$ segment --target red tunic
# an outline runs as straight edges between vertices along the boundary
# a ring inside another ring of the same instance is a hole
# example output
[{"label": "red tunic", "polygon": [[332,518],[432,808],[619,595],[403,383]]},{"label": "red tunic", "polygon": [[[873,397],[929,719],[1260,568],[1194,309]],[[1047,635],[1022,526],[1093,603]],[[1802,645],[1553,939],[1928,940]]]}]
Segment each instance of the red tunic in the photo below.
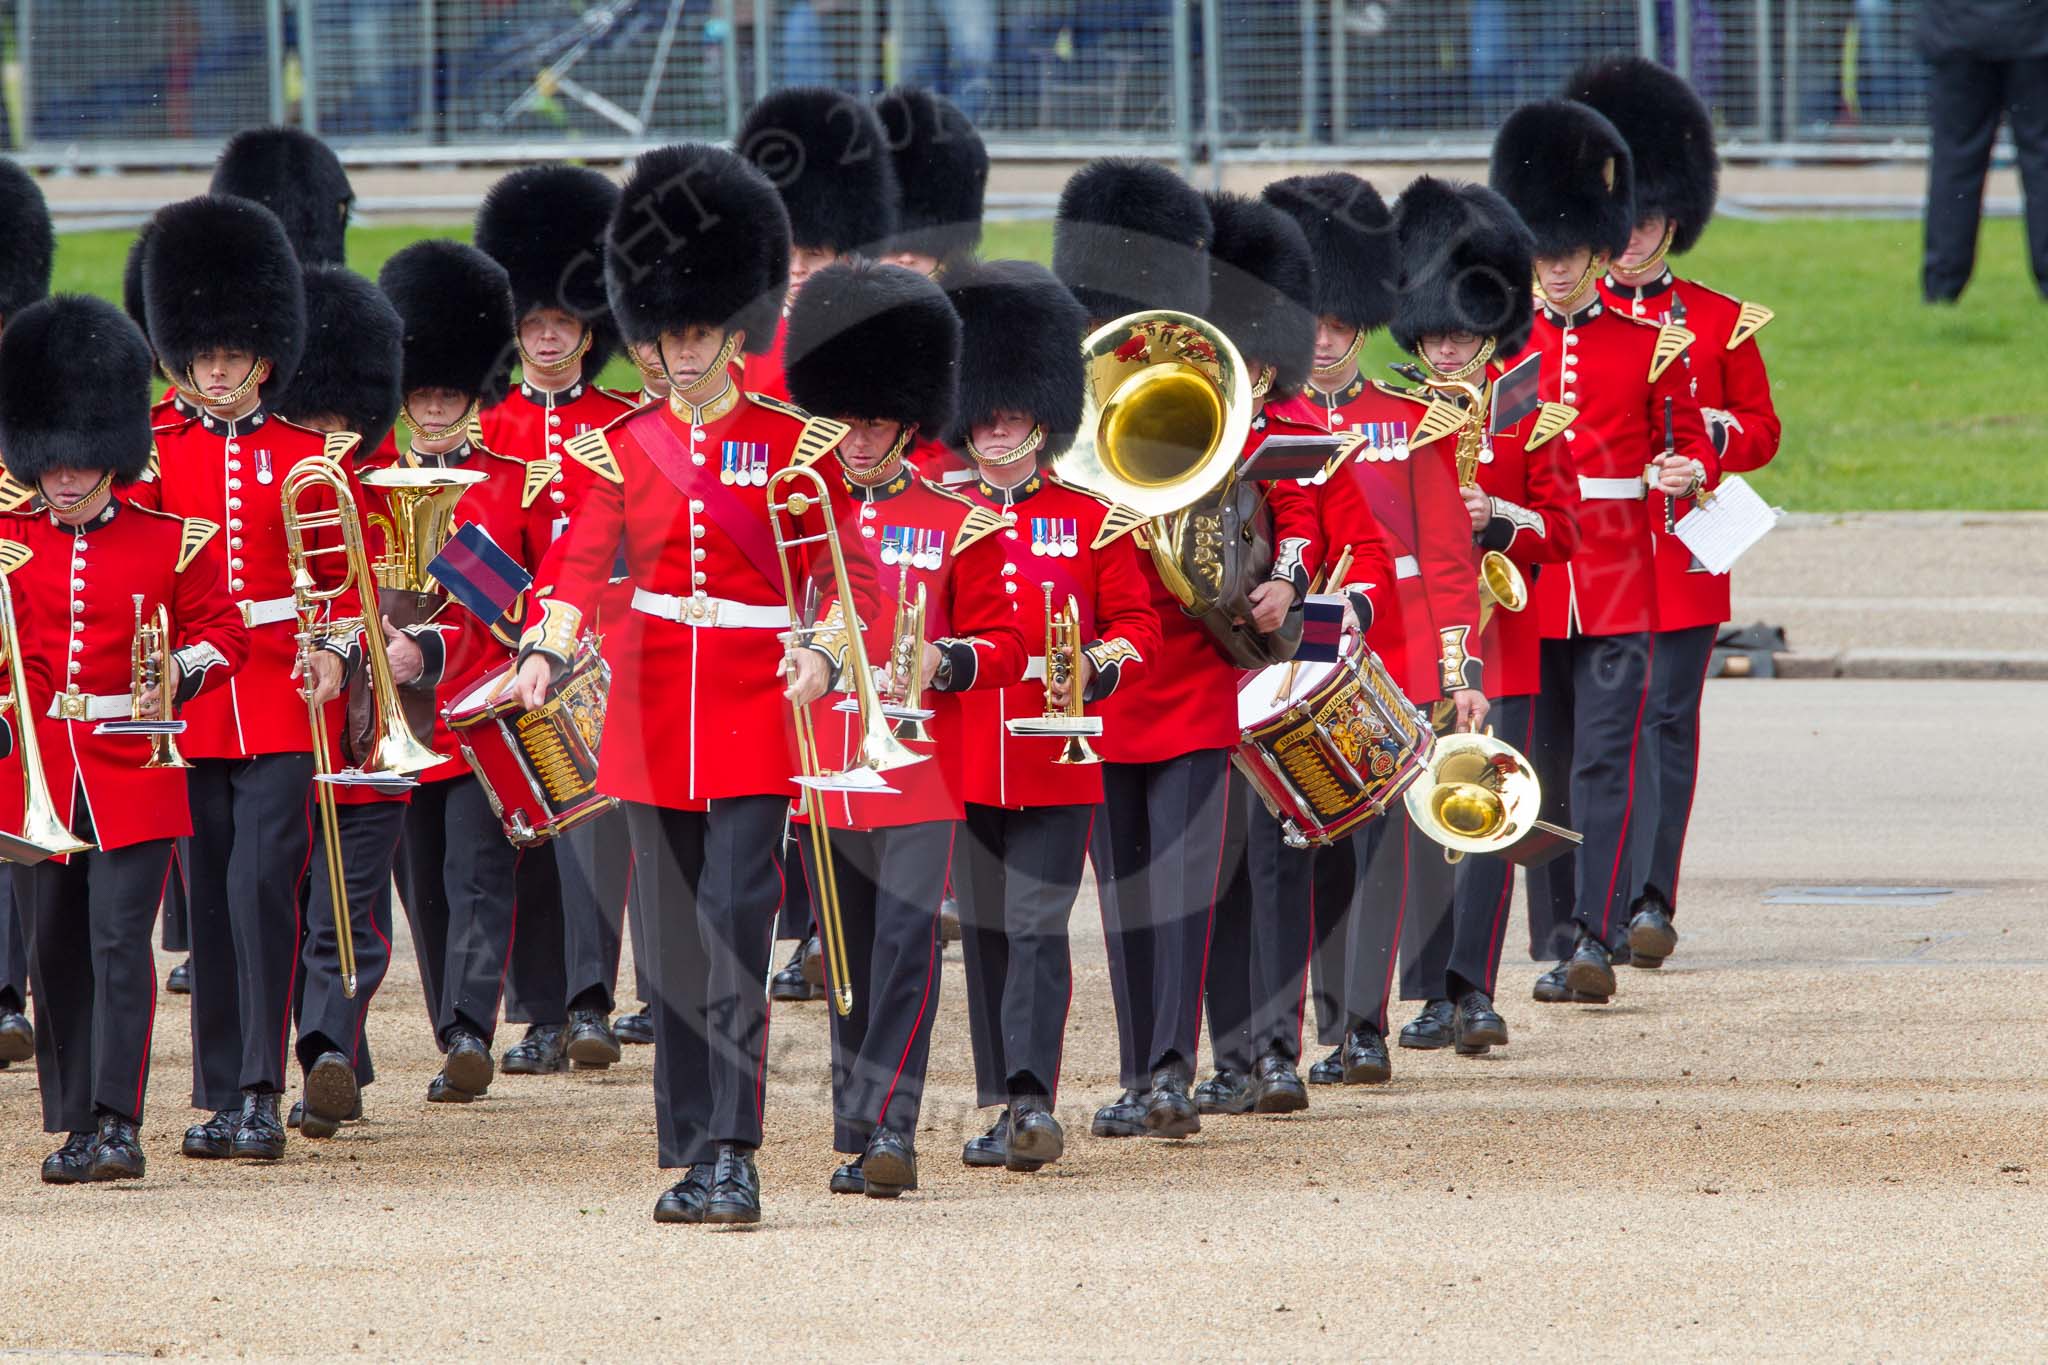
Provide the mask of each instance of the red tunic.
[{"label": "red tunic", "polygon": [[[827,819],[832,828],[871,829],[962,818],[969,762],[962,718],[963,705],[969,696],[998,695],[1025,674],[1025,651],[1021,617],[1010,579],[1013,572],[992,534],[1002,523],[991,513],[906,471],[884,486],[867,490],[841,482],[838,490],[855,506],[863,552],[876,558],[885,613],[867,629],[866,645],[871,666],[886,666],[901,583],[913,595],[920,584],[926,591],[925,639],[945,652],[953,663],[952,687],[943,692],[927,687],[921,700],[935,714],[926,724],[934,740],[908,746],[933,758],[883,774],[898,795],[826,794]],[[833,693],[813,706],[813,724],[823,765],[829,770],[843,769],[856,755],[861,737],[858,716],[835,709],[843,694]]]},{"label": "red tunic", "polygon": [[[1712,481],[1719,469],[1684,368],[1674,358],[1653,378],[1660,328],[1617,314],[1596,298],[1569,318],[1539,301],[1528,349],[1542,356],[1538,395],[1576,408],[1579,416],[1562,435],[1581,487],[1580,546],[1561,573],[1543,574],[1535,588],[1533,605],[1544,638],[1625,633],[1657,629],[1651,510],[1661,525],[1663,500],[1644,497],[1640,486],[1649,463],[1663,453],[1663,400],[1674,399],[1673,426],[1677,454],[1700,461]],[[1639,486],[1633,496],[1606,496],[1632,481]]]},{"label": "red tunic", "polygon": [[[81,822],[80,797],[91,814],[97,847],[107,849],[192,834],[184,771],[173,768],[145,769],[152,744],[147,737],[94,734],[101,720],[129,718],[129,711],[65,720],[51,716],[60,692],[74,698],[125,697],[130,693],[137,593],[147,621],[161,604],[169,609],[171,642],[188,677],[179,690],[188,697],[216,695],[247,659],[250,638],[227,594],[219,533],[209,525],[126,505],[117,497],[100,519],[75,532],[40,510],[0,516],[0,538],[26,545],[34,556],[10,576],[21,655],[46,781],[59,817],[75,834]],[[4,717],[12,753],[0,770],[0,824],[12,832],[21,830],[24,792],[14,711]],[[301,731],[308,730],[303,701],[298,712]]]},{"label": "red tunic", "polygon": [[1477,640],[1477,563],[1472,547],[1471,523],[1457,485],[1454,438],[1445,437],[1412,451],[1409,439],[1428,404],[1389,386],[1368,383],[1360,377],[1335,394],[1321,395],[1334,427],[1360,433],[1365,442],[1338,475],[1356,487],[1386,538],[1395,588],[1389,609],[1376,612],[1367,638],[1407,697],[1418,706],[1438,699],[1457,686],[1484,687]]},{"label": "red tunic", "polygon": [[[1719,456],[1721,474],[1749,471],[1763,467],[1777,454],[1781,426],[1772,401],[1768,374],[1753,334],[1770,316],[1755,309],[1747,319],[1743,303],[1693,281],[1676,279],[1667,272],[1662,280],[1641,286],[1621,286],[1610,276],[1603,280],[1602,293],[1613,306],[1633,317],[1656,323],[1678,322],[1698,338],[1683,357],[1691,387]],[[1691,553],[1675,536],[1665,533],[1661,516],[1653,520],[1652,533],[1655,542],[1659,630],[1684,629],[1726,622],[1731,616],[1729,577],[1696,568]],[[1681,517],[1690,504],[1679,507]]]},{"label": "red tunic", "polygon": [[[1507,431],[1488,436],[1477,474],[1480,489],[1488,495],[1492,515],[1478,537],[1479,549],[1499,551],[1521,570],[1532,591],[1544,573],[1563,574],[1562,564],[1578,549],[1579,493],[1561,432],[1528,448],[1540,416],[1532,413]],[[1493,698],[1532,695],[1540,690],[1540,628],[1534,601],[1521,613],[1495,609],[1482,642],[1487,694]],[[1497,380],[1506,368],[1498,361],[1489,366],[1489,379]]]},{"label": "red tunic", "polygon": [[[327,436],[261,410],[231,422],[204,413],[155,430],[160,478],[129,487],[129,501],[183,518],[200,518],[221,526],[227,590],[249,628],[249,660],[224,689],[207,693],[188,709],[180,748],[191,759],[237,759],[260,754],[311,751],[311,733],[304,702],[291,672],[298,650],[291,570],[284,531],[281,493],[288,474],[304,460],[325,455],[344,463],[360,439],[349,432]],[[340,583],[346,571],[339,554],[314,556],[310,570],[323,589]],[[360,617],[360,607],[353,586],[326,611],[327,619]],[[331,510],[332,499],[315,490],[301,501],[303,510]],[[313,546],[334,544],[333,534],[310,535]]]},{"label": "red tunic", "polygon": [[[729,409],[721,401],[682,417],[668,403],[647,405],[572,446],[569,452],[602,473],[541,571],[537,590],[544,604],[562,603],[582,613],[597,604],[622,546],[638,605],[608,631],[607,648],[613,667],[598,785],[609,796],[679,809],[700,809],[708,800],[757,795],[789,796],[797,769],[791,713],[779,674],[789,622],[784,588],[771,548],[764,480],[795,462],[815,460],[836,445],[845,427],[775,400],[734,391]],[[883,621],[873,569],[864,555],[850,554],[847,572],[864,622]],[[817,531],[815,515],[785,529],[798,534]],[[803,571],[823,566],[825,546],[818,545]],[[850,503],[834,499],[843,526],[852,520]],[[825,606],[833,604],[829,574],[820,573]],[[721,471],[737,471],[743,481],[726,484]],[[550,622],[543,622],[534,640],[546,643]]]},{"label": "red tunic", "polygon": [[1029,659],[1026,678],[1004,688],[972,691],[961,698],[967,802],[1010,808],[1098,804],[1103,794],[1099,765],[1058,765],[1061,740],[1010,735],[1007,721],[1044,715],[1045,583],[1053,583],[1056,610],[1072,595],[1079,609],[1080,640],[1099,663],[1090,706],[1121,693],[1142,694],[1144,677],[1160,650],[1160,625],[1129,529],[1137,525],[1134,514],[1120,518],[1106,537],[1103,528],[1111,508],[1096,498],[1039,474],[1013,490],[998,490],[978,480],[962,489],[975,503],[1004,517],[1005,528],[990,540],[1002,557],[1000,575]]}]

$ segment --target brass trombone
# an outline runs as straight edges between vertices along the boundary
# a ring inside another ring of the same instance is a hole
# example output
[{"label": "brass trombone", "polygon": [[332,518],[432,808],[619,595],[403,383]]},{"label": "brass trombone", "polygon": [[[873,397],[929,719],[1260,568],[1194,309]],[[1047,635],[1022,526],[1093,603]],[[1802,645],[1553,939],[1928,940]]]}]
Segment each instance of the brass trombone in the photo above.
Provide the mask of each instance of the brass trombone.
[{"label": "brass trombone", "polygon": [[12,575],[31,559],[33,551],[17,542],[0,542],[0,651],[4,651],[16,718],[17,741],[23,770],[25,792],[23,824],[19,834],[0,834],[0,858],[29,866],[51,857],[88,852],[92,846],[77,839],[58,817],[43,768],[21,651],[11,584]]},{"label": "brass trombone", "polygon": [[[174,724],[172,689],[168,686],[169,630],[167,608],[160,604],[152,617],[145,619],[142,594],[133,594],[136,624],[131,651],[131,688],[135,698],[153,686],[159,693],[154,716],[135,715],[133,719],[166,727]],[[161,728],[150,730],[151,755],[144,768],[190,768],[190,764],[177,749],[174,729]]]},{"label": "brass trombone", "polygon": [[[772,474],[766,487],[767,509],[786,601],[792,618],[791,644],[801,646],[818,632],[818,624],[803,624],[803,597],[790,564],[790,551],[823,542],[829,551],[835,597],[848,642],[841,673],[852,681],[862,736],[858,758],[839,774],[823,771],[809,706],[792,703],[801,772],[799,779],[819,892],[816,910],[834,1008],[843,1017],[851,1012],[853,996],[823,792],[829,789],[876,790],[880,773],[926,760],[930,756],[910,750],[895,737],[878,698],[825,479],[809,466],[793,465]],[[795,523],[813,511],[822,519],[822,531],[803,535]]]}]

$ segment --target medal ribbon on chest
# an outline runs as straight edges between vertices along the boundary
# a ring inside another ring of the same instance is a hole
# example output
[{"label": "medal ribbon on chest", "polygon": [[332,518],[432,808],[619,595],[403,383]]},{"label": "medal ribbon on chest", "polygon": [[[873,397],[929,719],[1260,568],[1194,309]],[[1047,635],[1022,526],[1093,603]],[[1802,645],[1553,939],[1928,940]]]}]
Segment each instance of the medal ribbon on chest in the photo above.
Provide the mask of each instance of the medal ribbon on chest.
[{"label": "medal ribbon on chest", "polygon": [[724,441],[721,448],[721,465],[720,479],[723,484],[766,487],[770,455],[767,443],[757,442]]},{"label": "medal ribbon on chest", "polygon": [[1406,460],[1409,456],[1409,427],[1405,421],[1355,423],[1353,428],[1365,438],[1358,458],[1369,461]]},{"label": "medal ribbon on chest", "polygon": [[1035,555],[1043,557],[1070,558],[1078,555],[1079,532],[1077,518],[1033,517],[1031,551]]}]

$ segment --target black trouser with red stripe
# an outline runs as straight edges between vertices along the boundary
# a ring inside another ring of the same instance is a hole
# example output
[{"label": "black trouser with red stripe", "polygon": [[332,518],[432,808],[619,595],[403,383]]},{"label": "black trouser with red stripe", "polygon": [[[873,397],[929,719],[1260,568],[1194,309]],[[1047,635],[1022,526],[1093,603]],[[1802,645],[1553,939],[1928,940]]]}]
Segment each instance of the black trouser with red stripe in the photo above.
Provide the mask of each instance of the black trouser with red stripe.
[{"label": "black trouser with red stripe", "polygon": [[163,898],[161,939],[163,951],[180,955],[189,951],[188,898],[184,865],[186,839],[175,840],[171,872]]},{"label": "black trouser with red stripe", "polygon": [[187,845],[194,1065],[193,1106],[206,1111],[240,1108],[242,1091],[282,1092],[291,1055],[291,1016],[301,949],[301,896],[312,847],[312,754],[279,753],[232,760],[196,759],[187,775],[194,832]]},{"label": "black trouser with red stripe", "polygon": [[1126,1089],[1147,1090],[1154,1072],[1171,1067],[1191,1079],[1199,1045],[1203,979],[1221,866],[1227,797],[1228,751],[1200,750],[1155,763],[1103,763],[1104,798],[1091,832],[1091,853],[1103,916],[1113,999],[1119,1024],[1120,1084]]},{"label": "black trouser with red stripe", "polygon": [[[832,831],[832,853],[853,1001],[847,1016],[830,1011],[835,1150],[860,1154],[877,1128],[887,1127],[914,1146],[928,1064],[930,1037],[939,1002],[942,963],[938,921],[955,821],[935,821],[869,831]],[[829,955],[826,960],[828,990],[834,986]]]},{"label": "black trouser with red stripe", "polygon": [[[630,836],[624,811],[614,809],[572,828],[557,838],[557,861],[561,879],[565,935],[568,1001],[575,1007],[611,1011],[616,1005],[616,988],[628,906],[632,896]],[[635,924],[636,966],[643,952]],[[643,1001],[647,998],[644,988],[636,992]]]},{"label": "black trouser with red stripe", "polygon": [[636,883],[641,889],[655,1047],[655,1102],[660,1166],[675,1169],[713,1160],[718,1142],[760,1146],[769,1018],[765,981],[779,891],[773,856],[789,801],[781,795],[714,799],[703,813],[626,802]]},{"label": "black trouser with red stripe", "polygon": [[0,1011],[25,1011],[28,989],[28,966],[22,916],[16,914],[11,879],[0,879]]},{"label": "black trouser with red stripe", "polygon": [[[167,838],[11,868],[11,894],[20,914],[33,992],[37,1074],[46,1133],[91,1132],[101,1111],[140,1123],[144,1107],[156,997],[152,932],[175,842]],[[74,829],[82,840],[93,839],[88,820]]]},{"label": "black trouser with red stripe", "polygon": [[1057,806],[1010,809],[970,803],[956,844],[955,890],[959,899],[969,1021],[979,1106],[1002,1105],[1016,1099],[1056,1100],[1072,986],[1068,925],[1084,871],[1094,806]]},{"label": "black trouser with red stripe", "polygon": [[357,972],[357,990],[353,1000],[344,994],[328,869],[324,854],[314,859],[308,900],[297,1052],[300,1067],[307,1068],[325,1051],[338,1051],[348,1058],[360,1085],[374,1081],[374,1070],[363,1030],[370,1006],[388,970],[391,955],[393,862],[405,827],[407,804],[395,800],[336,805],[352,946]]},{"label": "black trouser with red stripe", "polygon": [[1356,866],[1361,870],[1352,888],[1344,930],[1345,966],[1343,1008],[1346,1030],[1366,1028],[1383,1035],[1388,1031],[1388,1002],[1395,983],[1396,947],[1402,940],[1403,926],[1417,907],[1449,897],[1451,870],[1440,847],[1416,831],[1401,802],[1395,802],[1384,815],[1357,828],[1350,837]]},{"label": "black trouser with red stripe", "polygon": [[1654,639],[1650,707],[1644,729],[1645,758],[1638,793],[1634,846],[1637,873],[1630,904],[1652,897],[1675,915],[1680,867],[1696,789],[1700,735],[1700,713],[1705,683],[1719,626],[1710,625],[1658,633]]},{"label": "black trouser with red stripe", "polygon": [[[1649,708],[1652,636],[1639,632],[1604,636],[1581,636],[1541,642],[1541,690],[1534,699],[1535,764],[1539,775],[1569,775],[1554,783],[1546,780],[1543,819],[1575,828],[1585,840],[1576,850],[1529,871],[1531,955],[1538,961],[1567,957],[1581,931],[1614,950],[1626,941],[1629,899],[1635,885],[1631,822],[1642,779],[1642,733]],[[1552,788],[1563,788],[1565,810],[1556,809]]]},{"label": "black trouser with red stripe", "polygon": [[[1514,886],[1514,865],[1506,859],[1489,855],[1468,855],[1457,864],[1447,905],[1416,904],[1402,942],[1401,997],[1406,1000],[1455,999],[1471,989],[1494,995]],[[1534,743],[1532,699],[1526,695],[1493,700],[1486,723],[1498,738],[1530,757]],[[1537,769],[1546,790],[1552,785],[1547,772]]]},{"label": "black trouser with red stripe", "polygon": [[479,779],[468,775],[420,785],[408,804],[398,864],[407,915],[412,929],[427,1008],[444,1051],[451,1033],[460,1026],[489,1043],[494,1035],[517,923],[515,853]]},{"label": "black trouser with red stripe", "polygon": [[567,968],[566,891],[554,839],[515,849],[515,888],[517,932],[514,936],[506,985],[505,1017],[508,1022],[558,1026],[566,1022],[569,993]]}]

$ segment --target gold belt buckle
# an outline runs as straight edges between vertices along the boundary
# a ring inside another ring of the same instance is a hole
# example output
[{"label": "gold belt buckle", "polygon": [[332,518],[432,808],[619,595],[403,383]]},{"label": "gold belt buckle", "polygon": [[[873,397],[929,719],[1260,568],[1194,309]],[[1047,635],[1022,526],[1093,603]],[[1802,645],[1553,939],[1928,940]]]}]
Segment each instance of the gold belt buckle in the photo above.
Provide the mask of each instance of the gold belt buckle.
[{"label": "gold belt buckle", "polygon": [[246,600],[237,601],[236,605],[241,617],[245,629],[253,628],[255,624],[253,617],[254,600]]},{"label": "gold belt buckle", "polygon": [[57,697],[59,718],[69,721],[84,721],[89,719],[89,707],[91,698],[81,693],[63,693]]},{"label": "gold belt buckle", "polygon": [[717,623],[718,609],[716,601],[700,595],[692,595],[687,601],[685,609],[685,619],[694,624],[705,626],[713,626]]}]

